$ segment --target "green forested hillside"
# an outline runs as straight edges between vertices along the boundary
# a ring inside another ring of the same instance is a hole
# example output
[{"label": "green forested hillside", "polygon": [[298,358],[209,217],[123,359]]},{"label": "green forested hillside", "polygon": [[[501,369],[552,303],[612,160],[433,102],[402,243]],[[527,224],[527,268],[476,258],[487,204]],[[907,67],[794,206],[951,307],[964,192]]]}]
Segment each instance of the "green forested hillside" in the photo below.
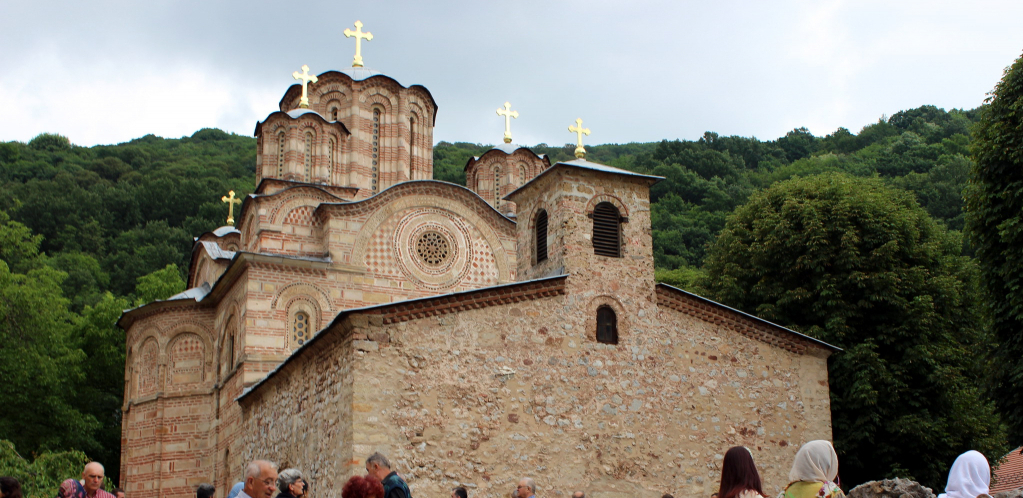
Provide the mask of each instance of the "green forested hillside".
[{"label": "green forested hillside", "polygon": [[[0,351],[0,396],[12,411],[23,414],[15,421],[0,422],[0,439],[12,440],[23,454],[44,450],[78,449],[105,461],[109,472],[115,475],[119,448],[119,412],[124,356],[122,334],[111,326],[120,309],[180,289],[193,237],[222,225],[227,209],[219,198],[233,188],[241,197],[254,188],[255,139],[204,128],[190,137],[166,139],[150,135],[116,146],[77,147],[60,135],[42,134],[28,143],[0,143]],[[978,111],[945,110],[926,106],[896,113],[854,133],[843,127],[822,138],[800,128],[772,141],[706,132],[701,139],[587,146],[587,160],[666,178],[652,188],[652,214],[655,260],[660,280],[698,290],[708,288],[701,279],[707,252],[733,213],[755,195],[785,180],[828,173],[871,178],[916,203],[960,245],[948,257],[972,254],[957,232],[964,227],[963,194],[972,164],[969,153],[971,127],[978,120]],[[463,167],[470,156],[483,154],[490,145],[440,142],[434,149],[435,179],[464,184]],[[530,149],[555,161],[573,159],[574,144],[556,147],[541,144]],[[27,389],[50,401],[41,403],[17,389]],[[37,366],[21,369],[22,358],[36,358]],[[981,379],[964,379],[982,391]]]}]

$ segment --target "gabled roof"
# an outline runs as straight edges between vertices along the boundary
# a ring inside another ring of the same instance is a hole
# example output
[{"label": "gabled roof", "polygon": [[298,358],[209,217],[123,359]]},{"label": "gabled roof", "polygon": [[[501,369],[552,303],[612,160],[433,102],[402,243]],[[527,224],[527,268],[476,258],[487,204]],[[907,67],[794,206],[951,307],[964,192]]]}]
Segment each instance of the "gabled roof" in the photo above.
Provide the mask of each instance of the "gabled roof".
[{"label": "gabled roof", "polygon": [[1023,445],[1009,452],[997,465],[993,472],[994,479],[990,488],[990,494],[991,494],[1023,488],[1023,452]]},{"label": "gabled roof", "polygon": [[504,200],[510,200],[510,197],[522,190],[548,173],[560,168],[575,168],[614,174],[636,178],[647,179],[652,185],[665,178],[658,176],[646,175],[622,169],[597,163],[590,162],[583,159],[576,159],[576,160],[564,162],[559,162],[546,169],[532,179],[513,191],[503,197]]}]

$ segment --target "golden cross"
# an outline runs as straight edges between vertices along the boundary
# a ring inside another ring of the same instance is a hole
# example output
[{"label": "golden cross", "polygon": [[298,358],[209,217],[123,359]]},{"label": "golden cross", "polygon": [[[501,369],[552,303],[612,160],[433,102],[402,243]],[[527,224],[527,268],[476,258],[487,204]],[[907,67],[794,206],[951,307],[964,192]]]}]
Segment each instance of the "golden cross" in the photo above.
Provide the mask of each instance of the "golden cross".
[{"label": "golden cross", "polygon": [[516,111],[511,111],[511,106],[509,102],[505,102],[503,110],[498,108],[497,113],[500,116],[504,116],[505,120],[505,124],[504,143],[512,143],[512,138],[510,128],[510,118],[517,118],[520,114]]},{"label": "golden cross", "polygon": [[356,50],[353,62],[353,67],[363,67],[363,59],[361,55],[361,40],[364,39],[368,41],[373,40],[373,35],[368,32],[362,32],[361,29],[364,25],[358,19],[354,24],[357,30],[353,31],[347,28],[343,31],[346,37],[356,37]]},{"label": "golden cross", "polygon": [[577,147],[574,152],[576,158],[584,158],[586,152],[583,146],[582,137],[584,134],[588,136],[592,132],[588,129],[582,127],[582,119],[577,117],[575,126],[569,126],[569,131],[577,134]]},{"label": "golden cross", "polygon": [[293,72],[294,79],[302,81],[302,94],[299,108],[309,108],[309,101],[307,95],[307,87],[308,83],[316,83],[318,80],[316,76],[308,74],[309,67],[306,65],[302,65],[302,74],[297,71]]},{"label": "golden cross", "polygon": [[229,204],[229,212],[227,220],[227,225],[234,226],[233,205],[242,203],[242,200],[235,198],[235,193],[232,189],[229,193],[229,196],[222,196],[222,202]]}]

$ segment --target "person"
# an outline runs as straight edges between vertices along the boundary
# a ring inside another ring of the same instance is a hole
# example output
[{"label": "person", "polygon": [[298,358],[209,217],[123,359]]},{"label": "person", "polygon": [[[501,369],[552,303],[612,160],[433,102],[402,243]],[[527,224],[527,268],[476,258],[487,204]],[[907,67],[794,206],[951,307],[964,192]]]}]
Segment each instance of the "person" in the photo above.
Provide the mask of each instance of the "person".
[{"label": "person", "polygon": [[384,488],[380,480],[370,475],[365,476],[354,476],[347,481],[343,486],[341,492],[342,498],[384,498]]},{"label": "person", "polygon": [[[666,493],[662,495],[662,498],[674,498],[673,495],[669,494],[670,493]],[[715,494],[716,496],[716,493]]]},{"label": "person", "polygon": [[517,498],[531,498],[535,496],[536,485],[534,480],[528,477],[523,477],[519,482],[516,490]]},{"label": "person", "polygon": [[452,490],[451,498],[468,498],[467,490],[463,487],[457,487]]},{"label": "person", "polygon": [[244,482],[236,482],[232,487],[229,493],[227,498],[236,498],[237,496],[242,490],[244,486]]},{"label": "person", "polygon": [[280,473],[277,480],[277,486],[280,492],[277,498],[299,498],[304,495],[304,481],[302,473],[297,469],[293,468],[289,468]]},{"label": "person", "polygon": [[277,480],[277,467],[274,463],[264,460],[254,460],[246,466],[244,477],[244,484],[243,488],[238,495],[239,498],[272,498],[275,491],[275,484]]},{"label": "person", "polygon": [[763,498],[764,494],[762,487],[762,483],[751,453],[748,448],[741,446],[736,446],[728,449],[723,458],[721,478],[717,494],[719,498]]},{"label": "person", "polygon": [[814,440],[803,445],[798,451],[789,474],[789,483],[778,498],[844,498],[844,494],[837,483],[838,467],[837,455],[831,443],[825,440]]},{"label": "person", "polygon": [[58,498],[115,498],[113,495],[101,489],[105,475],[105,469],[99,462],[89,462],[84,468],[81,475],[82,479],[78,480],[72,478],[64,481],[61,485],[58,491]]},{"label": "person", "polygon": [[117,498],[125,498],[125,493],[123,489],[119,488],[113,488],[115,489],[111,493]]},{"label": "person", "polygon": [[381,482],[384,489],[384,498],[412,498],[407,484],[396,472],[391,470],[391,465],[385,456],[378,452],[375,452],[367,459],[366,464],[367,473]]},{"label": "person", "polygon": [[[585,493],[582,491],[575,491],[572,495],[573,498],[585,498]],[[664,495],[667,496],[671,496],[669,495]]]},{"label": "person", "polygon": [[718,498],[718,496],[719,496],[717,492],[713,493],[712,492],[711,498]]},{"label": "person", "polygon": [[950,469],[945,493],[939,494],[937,498],[976,498],[980,496],[989,496],[990,475],[990,466],[985,456],[978,451],[970,450],[958,456]]},{"label": "person", "polygon": [[22,489],[19,481],[13,477],[8,477],[0,477],[0,498],[22,498]]},{"label": "person", "polygon": [[196,492],[196,498],[212,498],[215,493],[215,486],[211,484],[207,483],[202,483],[197,487]]}]

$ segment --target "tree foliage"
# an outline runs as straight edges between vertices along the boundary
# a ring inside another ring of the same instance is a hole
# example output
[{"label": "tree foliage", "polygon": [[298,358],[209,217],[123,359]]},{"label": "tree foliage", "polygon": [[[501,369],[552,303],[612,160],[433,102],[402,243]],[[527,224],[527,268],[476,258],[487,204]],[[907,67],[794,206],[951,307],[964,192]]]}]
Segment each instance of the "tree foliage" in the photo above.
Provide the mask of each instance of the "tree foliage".
[{"label": "tree foliage", "polygon": [[[57,495],[59,488],[63,481],[69,478],[76,478],[80,475],[85,464],[89,462],[89,458],[82,452],[76,450],[52,452],[43,452],[37,455],[30,461],[18,454],[13,443],[6,440],[0,440],[0,475],[13,477],[19,480],[22,488],[22,493],[25,498],[51,498]],[[110,480],[106,479],[103,484],[106,489],[110,489]]]},{"label": "tree foliage", "polygon": [[935,222],[907,192],[885,186],[880,179],[862,179],[837,172],[781,182],[755,195],[732,215],[707,256],[705,286],[722,302],[800,331],[844,349],[830,359],[831,401],[835,446],[840,455],[843,482],[853,485],[882,477],[912,477],[936,488],[943,484],[949,464],[965,449],[978,449],[997,459],[1004,453],[1004,433],[992,404],[984,399],[979,389],[981,373],[974,356],[989,344],[977,306],[977,277],[975,263],[961,255],[960,236]]},{"label": "tree foliage", "polygon": [[1023,56],[1008,68],[995,88],[981,114],[980,123],[975,132],[972,150],[975,161],[968,196],[968,220],[970,233],[979,261],[986,289],[989,316],[999,344],[995,388],[1002,413],[1010,427],[1010,439],[1017,444],[1023,442],[1023,335],[1023,216]]}]

